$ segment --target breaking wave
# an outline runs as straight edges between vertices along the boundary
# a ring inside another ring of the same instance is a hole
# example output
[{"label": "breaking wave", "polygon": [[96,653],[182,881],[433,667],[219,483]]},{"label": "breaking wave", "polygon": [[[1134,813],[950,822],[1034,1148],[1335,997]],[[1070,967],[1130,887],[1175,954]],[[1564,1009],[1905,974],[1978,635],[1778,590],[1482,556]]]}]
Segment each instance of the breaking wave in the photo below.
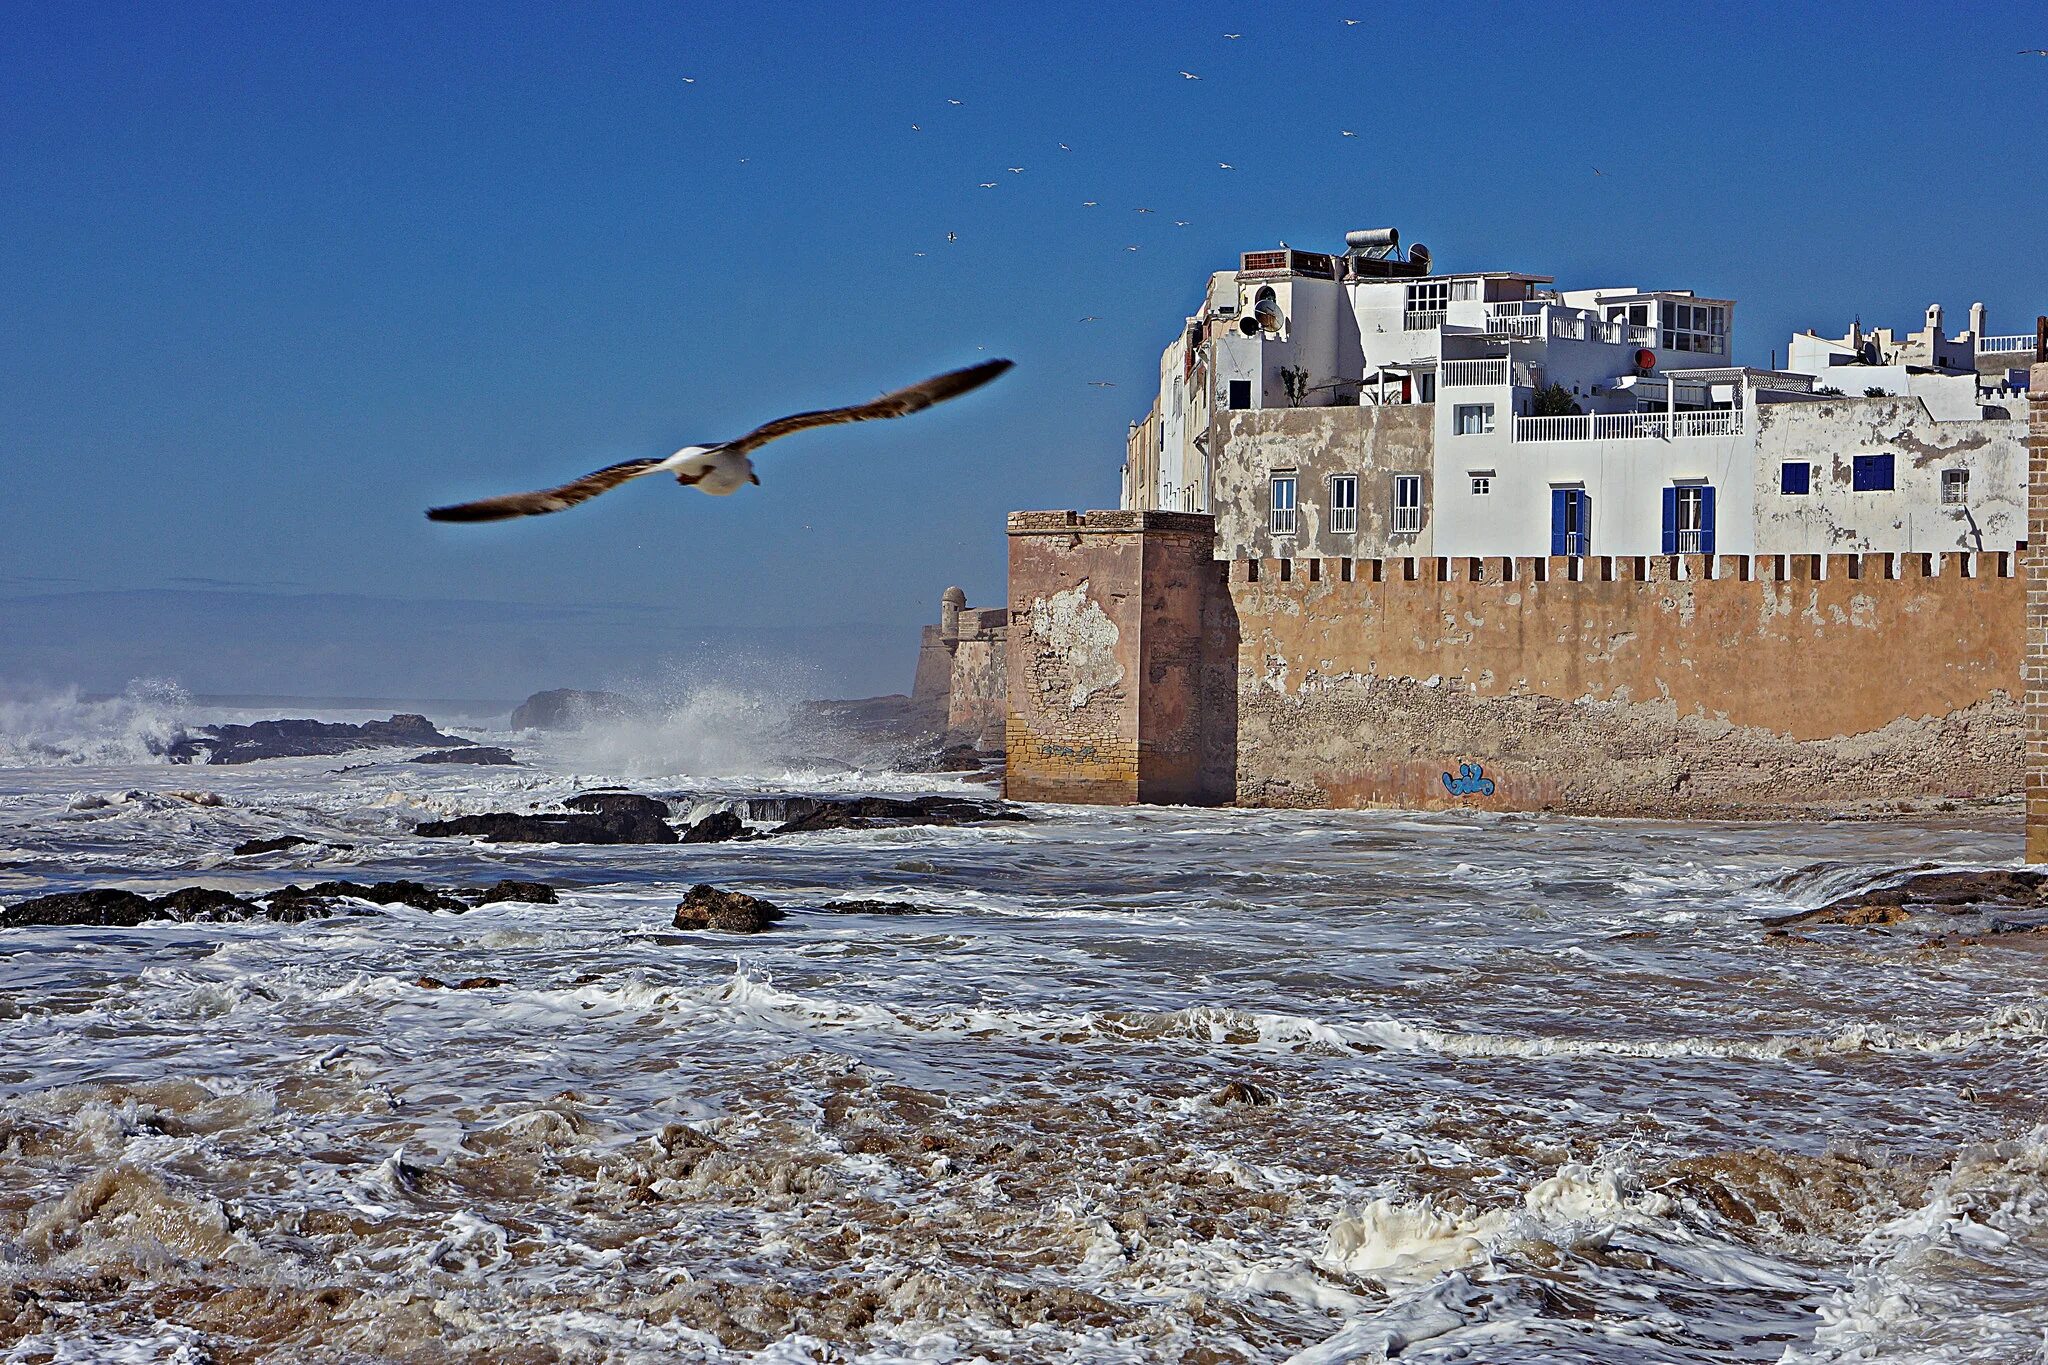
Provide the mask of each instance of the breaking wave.
[{"label": "breaking wave", "polygon": [[165,750],[183,734],[192,699],[177,683],[163,679],[132,680],[118,697],[88,698],[76,687],[37,692],[0,688],[0,767],[107,766],[164,761]]}]

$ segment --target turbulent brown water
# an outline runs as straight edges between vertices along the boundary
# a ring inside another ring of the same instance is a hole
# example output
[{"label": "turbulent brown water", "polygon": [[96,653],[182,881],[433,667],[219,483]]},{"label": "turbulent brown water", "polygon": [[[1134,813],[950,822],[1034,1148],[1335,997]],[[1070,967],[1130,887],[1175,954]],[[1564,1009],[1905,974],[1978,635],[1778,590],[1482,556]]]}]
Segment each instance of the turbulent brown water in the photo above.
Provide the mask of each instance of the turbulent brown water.
[{"label": "turbulent brown water", "polygon": [[[328,877],[554,881],[564,903],[264,924],[0,931],[0,1361],[897,1361],[902,1360],[2039,1361],[2048,1327],[2048,955],[2018,938],[1928,945],[1971,919],[1764,938],[1758,918],[1833,897],[1903,865],[1996,866],[2019,852],[2014,813],[1916,823],[1720,827],[1470,816],[1042,809],[1028,825],[821,834],[733,846],[495,849],[410,837],[427,815],[514,807],[619,776],[569,752],[517,771],[290,760],[225,770],[119,762],[67,766],[0,770],[0,899],[93,885],[267,887]],[[768,897],[793,912],[774,932],[747,938],[677,933],[668,921],[684,887],[706,881]],[[643,775],[638,788],[718,798],[762,783]],[[240,840],[286,832],[329,843],[252,861],[224,856]],[[856,917],[819,910],[846,895],[909,900],[928,914]],[[421,976],[506,978],[488,990],[422,990]],[[793,774],[787,785],[876,787],[879,779]]]}]

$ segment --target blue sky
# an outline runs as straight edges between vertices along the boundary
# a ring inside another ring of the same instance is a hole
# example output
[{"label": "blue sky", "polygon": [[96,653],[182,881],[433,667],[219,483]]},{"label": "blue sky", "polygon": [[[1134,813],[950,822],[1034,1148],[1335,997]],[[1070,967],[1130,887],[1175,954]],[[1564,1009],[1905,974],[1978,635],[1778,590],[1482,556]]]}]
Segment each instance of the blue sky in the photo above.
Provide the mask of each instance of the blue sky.
[{"label": "blue sky", "polygon": [[[862,693],[907,687],[915,633],[949,582],[1000,602],[1007,509],[1114,505],[1125,425],[1144,412],[1157,355],[1213,270],[1274,242],[1334,248],[1347,228],[1395,223],[1448,269],[1503,268],[1736,297],[1738,353],[1760,364],[1793,328],[1915,324],[1927,302],[1988,304],[1994,332],[2023,332],[2048,304],[2048,181],[2033,165],[2048,134],[2048,57],[2048,10],[2037,4],[1933,6],[1364,5],[638,5],[15,6],[0,59],[0,463],[0,683],[116,687],[135,672],[175,676],[195,690],[498,697],[767,653],[803,660],[821,692]],[[762,456],[764,487],[721,501],[644,483],[567,514],[494,527],[429,525],[426,505],[555,482],[611,461],[734,433],[787,410],[856,398],[992,354],[1019,361],[999,385],[918,419],[793,438]]]}]

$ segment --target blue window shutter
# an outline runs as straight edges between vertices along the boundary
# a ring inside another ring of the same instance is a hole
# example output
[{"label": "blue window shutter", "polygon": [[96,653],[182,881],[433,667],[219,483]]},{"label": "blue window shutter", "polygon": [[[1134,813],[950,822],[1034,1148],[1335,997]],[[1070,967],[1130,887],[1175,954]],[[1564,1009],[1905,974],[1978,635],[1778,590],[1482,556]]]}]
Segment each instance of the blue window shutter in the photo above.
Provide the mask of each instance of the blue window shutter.
[{"label": "blue window shutter", "polygon": [[1574,490],[1578,514],[1578,529],[1580,536],[1580,554],[1590,554],[1591,515],[1592,501],[1589,492],[1582,490]]},{"label": "blue window shutter", "polygon": [[1566,554],[1567,508],[1570,490],[1560,489],[1553,489],[1552,500],[1552,523],[1551,554],[1559,556]]},{"label": "blue window shutter", "polygon": [[1715,553],[1715,529],[1716,525],[1715,506],[1716,490],[1711,486],[1704,486],[1701,490],[1701,516],[1700,553],[1709,555]]},{"label": "blue window shutter", "polygon": [[1662,552],[1666,554],[1677,553],[1677,509],[1678,489],[1674,487],[1667,487],[1662,490]]},{"label": "blue window shutter", "polygon": [[1887,453],[1879,457],[1877,473],[1878,477],[1877,487],[1884,490],[1892,490],[1895,486],[1894,472],[1895,458],[1893,454]]}]

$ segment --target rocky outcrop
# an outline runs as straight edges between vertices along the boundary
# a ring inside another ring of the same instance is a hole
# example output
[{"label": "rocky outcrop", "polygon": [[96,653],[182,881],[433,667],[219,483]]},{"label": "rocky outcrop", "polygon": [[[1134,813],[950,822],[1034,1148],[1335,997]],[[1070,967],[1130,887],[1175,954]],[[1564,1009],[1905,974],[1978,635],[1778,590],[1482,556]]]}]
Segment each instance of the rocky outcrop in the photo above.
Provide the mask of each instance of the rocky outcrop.
[{"label": "rocky outcrop", "polygon": [[1919,914],[1963,915],[1988,914],[1997,919],[2048,913],[2048,871],[2004,870],[1917,872],[1887,886],[1843,896],[1820,907],[1763,920],[1766,927],[1777,928],[1811,924],[1886,925],[1897,923]]},{"label": "rocky outcrop", "polygon": [[251,839],[235,846],[232,850],[233,856],[253,856],[282,851],[290,848],[314,844],[315,841],[299,836],[285,835],[271,838]]},{"label": "rocky outcrop", "polygon": [[1265,1107],[1275,1104],[1275,1096],[1269,1091],[1250,1082],[1239,1080],[1231,1080],[1208,1096],[1209,1103],[1220,1107],[1234,1105]]},{"label": "rocky outcrop", "polygon": [[496,988],[510,984],[508,979],[488,976],[478,976],[461,979],[452,983],[432,976],[421,976],[415,980],[414,985],[423,989],[471,990]]},{"label": "rocky outcrop", "polygon": [[746,803],[749,819],[781,821],[771,833],[777,835],[841,829],[863,829],[917,825],[946,826],[1001,821],[1020,821],[1027,818],[1020,810],[1001,802],[949,796],[928,795],[907,798],[865,797],[794,797],[754,799]]},{"label": "rocky outcrop", "polygon": [[855,898],[835,901],[819,907],[822,913],[898,916],[939,913],[906,901]]},{"label": "rocky outcrop", "polygon": [[49,927],[131,927],[157,921],[192,923],[238,921],[258,918],[294,922],[343,914],[366,914],[359,904],[402,905],[442,913],[462,913],[478,905],[507,901],[552,904],[559,898],[547,884],[506,880],[487,886],[442,891],[407,879],[367,884],[331,880],[308,887],[292,885],[250,899],[213,887],[190,886],[153,898],[113,887],[35,897],[0,910],[0,928]]},{"label": "rocky outcrop", "polygon": [[679,836],[667,821],[668,805],[658,799],[626,793],[585,793],[565,801],[572,814],[546,814],[490,813],[424,822],[413,831],[423,837],[471,837],[494,843],[516,842],[578,844],[666,844],[679,842]]},{"label": "rocky outcrop", "polygon": [[745,824],[738,815],[730,811],[718,811],[707,816],[688,827],[681,837],[683,843],[699,843],[722,842],[745,837],[748,832]]},{"label": "rocky outcrop", "polygon": [[581,729],[596,720],[636,718],[645,714],[647,708],[630,698],[613,692],[570,689],[554,689],[532,694],[512,712],[510,722],[513,730],[565,731]]},{"label": "rocky outcrop", "polygon": [[373,748],[469,746],[472,741],[439,731],[425,716],[397,713],[388,720],[356,724],[323,722],[309,719],[284,719],[205,727],[179,735],[165,749],[166,758],[181,763],[235,764],[284,757],[326,756]]},{"label": "rocky outcrop", "polygon": [[784,917],[784,912],[768,901],[742,893],[726,891],[706,884],[700,884],[692,887],[676,910],[673,923],[679,929],[707,929],[733,933],[759,933]]},{"label": "rocky outcrop", "polygon": [[423,764],[461,764],[495,766],[517,766],[511,750],[503,747],[473,745],[465,748],[432,751],[412,756],[408,761]]}]

